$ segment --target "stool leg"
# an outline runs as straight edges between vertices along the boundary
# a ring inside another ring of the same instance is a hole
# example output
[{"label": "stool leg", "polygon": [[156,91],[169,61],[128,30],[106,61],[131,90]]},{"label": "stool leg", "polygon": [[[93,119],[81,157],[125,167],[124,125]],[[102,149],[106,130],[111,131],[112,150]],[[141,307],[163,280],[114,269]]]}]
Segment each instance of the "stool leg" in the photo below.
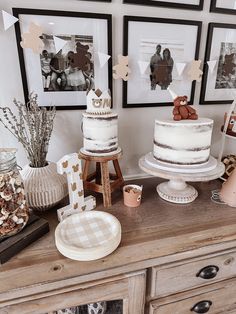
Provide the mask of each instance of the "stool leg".
[{"label": "stool leg", "polygon": [[100,162],[96,162],[96,179],[95,180],[96,184],[101,184],[101,167]]},{"label": "stool leg", "polygon": [[114,168],[118,179],[119,177],[123,183],[124,181],[123,176],[120,168],[119,163],[117,159],[113,160],[113,162]]},{"label": "stool leg", "polygon": [[109,176],[109,172],[108,161],[104,162],[101,162],[101,178],[102,182],[103,196],[103,203],[105,208],[110,207],[111,205],[111,189]]},{"label": "stool leg", "polygon": [[89,160],[85,160],[85,162],[83,172],[83,179],[85,182],[88,176],[88,174],[90,162]]}]

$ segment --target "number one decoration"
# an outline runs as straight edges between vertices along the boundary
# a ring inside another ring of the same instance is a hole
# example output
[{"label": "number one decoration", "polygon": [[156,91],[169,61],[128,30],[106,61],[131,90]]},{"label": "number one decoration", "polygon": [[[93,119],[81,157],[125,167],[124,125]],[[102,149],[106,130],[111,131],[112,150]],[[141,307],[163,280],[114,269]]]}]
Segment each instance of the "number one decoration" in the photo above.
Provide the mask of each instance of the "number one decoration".
[{"label": "number one decoration", "polygon": [[58,217],[59,221],[61,221],[68,216],[72,215],[72,214],[87,210],[93,210],[96,206],[96,199],[92,196],[84,197],[83,183],[82,176],[82,164],[80,159],[77,153],[72,153],[74,154],[66,155],[61,159],[57,163],[57,170],[59,174],[66,174],[67,176],[70,203],[66,206],[57,210]]}]

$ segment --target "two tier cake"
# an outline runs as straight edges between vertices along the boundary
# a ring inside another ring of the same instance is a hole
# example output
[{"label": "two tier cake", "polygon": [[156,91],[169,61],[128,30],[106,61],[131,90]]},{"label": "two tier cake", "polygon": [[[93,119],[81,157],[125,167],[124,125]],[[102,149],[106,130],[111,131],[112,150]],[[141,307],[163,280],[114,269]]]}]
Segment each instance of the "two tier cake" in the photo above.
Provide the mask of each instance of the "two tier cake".
[{"label": "two tier cake", "polygon": [[84,150],[86,154],[95,155],[104,155],[111,154],[115,153],[118,149],[118,116],[116,113],[112,113],[111,106],[111,97],[109,91],[104,91],[103,93],[99,90],[93,91],[91,89],[87,95],[87,109],[85,113],[83,113],[83,136]]}]

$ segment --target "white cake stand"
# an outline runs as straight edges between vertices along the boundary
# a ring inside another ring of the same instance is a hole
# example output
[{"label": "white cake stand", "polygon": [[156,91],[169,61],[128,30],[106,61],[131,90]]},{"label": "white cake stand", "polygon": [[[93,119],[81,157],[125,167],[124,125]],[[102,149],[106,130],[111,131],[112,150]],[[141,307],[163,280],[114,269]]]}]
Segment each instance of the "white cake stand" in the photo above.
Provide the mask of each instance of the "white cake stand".
[{"label": "white cake stand", "polygon": [[184,204],[193,202],[197,198],[198,194],[197,190],[192,186],[185,183],[187,182],[209,181],[220,177],[224,173],[225,169],[224,164],[218,161],[213,157],[211,155],[209,162],[203,165],[199,166],[186,167],[184,168],[180,166],[178,167],[172,165],[168,168],[167,164],[159,162],[153,157],[152,153],[149,153],[139,159],[139,167],[146,173],[162,178],[170,180],[162,183],[157,186],[157,192],[161,198],[167,201],[174,203]]}]

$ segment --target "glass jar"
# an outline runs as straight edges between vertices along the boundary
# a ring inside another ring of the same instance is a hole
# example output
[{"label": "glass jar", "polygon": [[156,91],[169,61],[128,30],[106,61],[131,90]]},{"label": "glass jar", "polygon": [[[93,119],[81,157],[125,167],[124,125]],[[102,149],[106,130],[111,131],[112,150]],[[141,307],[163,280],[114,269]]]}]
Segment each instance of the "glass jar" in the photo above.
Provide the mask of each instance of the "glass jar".
[{"label": "glass jar", "polygon": [[11,236],[22,230],[26,224],[28,220],[29,216],[29,209],[26,203],[25,194],[23,183],[18,168],[17,170],[16,153],[16,149],[0,149],[0,239],[7,236]]}]

